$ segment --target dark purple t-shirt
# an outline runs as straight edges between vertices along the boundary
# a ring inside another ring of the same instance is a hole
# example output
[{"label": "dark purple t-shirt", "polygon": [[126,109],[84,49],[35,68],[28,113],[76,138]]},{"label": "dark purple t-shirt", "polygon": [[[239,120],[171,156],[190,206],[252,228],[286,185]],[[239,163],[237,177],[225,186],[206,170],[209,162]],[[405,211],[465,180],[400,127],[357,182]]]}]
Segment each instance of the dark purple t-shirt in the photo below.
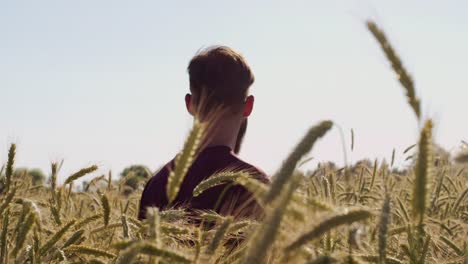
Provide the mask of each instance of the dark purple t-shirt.
[{"label": "dark purple t-shirt", "polygon": [[[189,169],[181,186],[178,194],[171,207],[183,207],[188,209],[213,210],[224,215],[231,215],[238,217],[258,218],[261,213],[261,209],[251,193],[243,187],[239,185],[232,185],[224,184],[208,189],[198,196],[193,198],[193,190],[199,183],[217,172],[228,170],[238,171],[239,170],[246,171],[256,179],[266,184],[270,183],[269,179],[264,172],[254,166],[243,161],[233,153],[233,151],[228,146],[212,146],[201,151]],[[169,174],[174,167],[174,159],[167,164],[153,177],[149,180],[144,189],[141,197],[138,218],[145,219],[145,211],[147,207],[157,207],[161,210],[167,209],[168,203],[166,192],[166,187]],[[224,188],[228,188],[222,195]]]}]

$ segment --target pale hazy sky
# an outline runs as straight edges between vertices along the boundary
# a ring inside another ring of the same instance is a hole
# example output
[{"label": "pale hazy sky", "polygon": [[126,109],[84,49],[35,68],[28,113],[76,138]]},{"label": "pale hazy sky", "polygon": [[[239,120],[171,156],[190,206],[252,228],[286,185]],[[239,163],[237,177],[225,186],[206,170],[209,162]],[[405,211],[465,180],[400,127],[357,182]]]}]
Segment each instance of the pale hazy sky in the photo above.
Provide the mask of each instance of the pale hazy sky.
[{"label": "pale hazy sky", "polygon": [[[402,90],[377,44],[366,29],[364,23],[367,18],[373,18],[384,28],[416,82],[417,93],[421,97],[425,116],[434,118],[436,125],[435,140],[450,150],[456,150],[461,140],[468,140],[467,104],[468,92],[468,1],[369,1],[360,0],[340,1],[229,1],[107,1],[85,0],[75,1],[0,1],[0,162],[7,160],[7,148],[12,141],[18,144],[17,166],[38,167],[49,173],[49,162],[64,159],[62,179],[75,170],[94,164],[101,166],[100,173],[112,169],[116,175],[127,165],[141,163],[155,169],[173,157],[180,148],[191,124],[190,118],[185,111],[183,97],[188,90],[187,63],[198,49],[215,44],[229,45],[245,55],[257,78],[251,91],[257,98],[241,156],[270,173],[275,171],[294,145],[309,127],[324,119],[331,119],[343,128],[349,153],[350,129],[355,129],[355,150],[347,155],[352,162],[364,157],[390,159],[393,147],[397,150],[397,164],[402,165],[402,150],[417,140],[418,131],[414,115],[408,106]],[[343,165],[343,153],[339,133],[336,128],[314,147],[312,155],[318,161],[331,160]],[[314,161],[305,168],[314,166]]]}]

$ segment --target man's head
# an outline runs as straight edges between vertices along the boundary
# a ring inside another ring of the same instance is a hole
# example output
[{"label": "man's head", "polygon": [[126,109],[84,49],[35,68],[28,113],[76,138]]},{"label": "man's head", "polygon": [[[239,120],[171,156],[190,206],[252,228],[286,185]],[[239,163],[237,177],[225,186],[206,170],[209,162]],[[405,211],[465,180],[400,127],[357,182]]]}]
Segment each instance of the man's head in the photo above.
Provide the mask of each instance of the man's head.
[{"label": "man's head", "polygon": [[232,113],[242,114],[242,118],[250,115],[253,107],[254,97],[248,95],[249,87],[254,83],[254,76],[249,66],[244,58],[240,54],[228,47],[222,46],[216,46],[202,50],[193,57],[188,66],[188,70],[190,81],[190,90],[192,94],[187,94],[185,99],[188,111],[192,114],[196,113],[203,115],[221,108],[229,110]]}]

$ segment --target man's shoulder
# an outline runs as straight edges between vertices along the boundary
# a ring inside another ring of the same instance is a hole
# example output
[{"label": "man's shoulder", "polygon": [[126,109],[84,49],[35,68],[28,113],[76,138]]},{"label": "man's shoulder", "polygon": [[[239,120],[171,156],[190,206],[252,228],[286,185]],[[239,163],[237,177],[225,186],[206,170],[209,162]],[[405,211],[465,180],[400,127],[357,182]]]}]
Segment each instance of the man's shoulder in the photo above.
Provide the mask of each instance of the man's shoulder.
[{"label": "man's shoulder", "polygon": [[148,181],[146,185],[147,187],[150,185],[155,185],[159,186],[161,182],[167,181],[169,174],[172,169],[173,164],[173,160],[171,160],[163,166],[159,168],[156,172]]},{"label": "man's shoulder", "polygon": [[247,172],[250,175],[254,178],[264,183],[268,184],[270,183],[270,179],[266,173],[261,169],[257,166],[250,163],[244,160],[237,156],[234,156],[238,165],[236,169],[234,170],[239,170]]}]

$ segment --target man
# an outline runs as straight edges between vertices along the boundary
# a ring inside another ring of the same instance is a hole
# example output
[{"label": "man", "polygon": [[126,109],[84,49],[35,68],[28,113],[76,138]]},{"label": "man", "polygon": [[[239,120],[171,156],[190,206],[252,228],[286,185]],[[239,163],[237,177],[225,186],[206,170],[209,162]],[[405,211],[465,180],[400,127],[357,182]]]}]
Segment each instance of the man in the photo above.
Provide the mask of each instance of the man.
[{"label": "man", "polygon": [[145,186],[140,202],[139,219],[145,218],[146,207],[157,207],[163,210],[169,207],[181,207],[195,213],[195,210],[213,210],[224,215],[231,215],[237,218],[260,218],[262,214],[262,209],[249,191],[239,185],[227,184],[210,188],[197,197],[192,197],[193,190],[200,182],[218,172],[223,171],[246,171],[253,177],[264,183],[269,183],[269,179],[262,171],[239,158],[236,154],[239,150],[247,125],[247,119],[251,113],[254,105],[254,97],[249,94],[249,89],[254,81],[254,76],[248,64],[241,55],[228,47],[218,46],[200,51],[190,62],[188,68],[191,94],[185,95],[185,104],[189,113],[203,122],[210,123],[201,148],[186,175],[174,202],[170,206],[165,192],[169,174],[174,168],[174,159],[164,166]]}]

